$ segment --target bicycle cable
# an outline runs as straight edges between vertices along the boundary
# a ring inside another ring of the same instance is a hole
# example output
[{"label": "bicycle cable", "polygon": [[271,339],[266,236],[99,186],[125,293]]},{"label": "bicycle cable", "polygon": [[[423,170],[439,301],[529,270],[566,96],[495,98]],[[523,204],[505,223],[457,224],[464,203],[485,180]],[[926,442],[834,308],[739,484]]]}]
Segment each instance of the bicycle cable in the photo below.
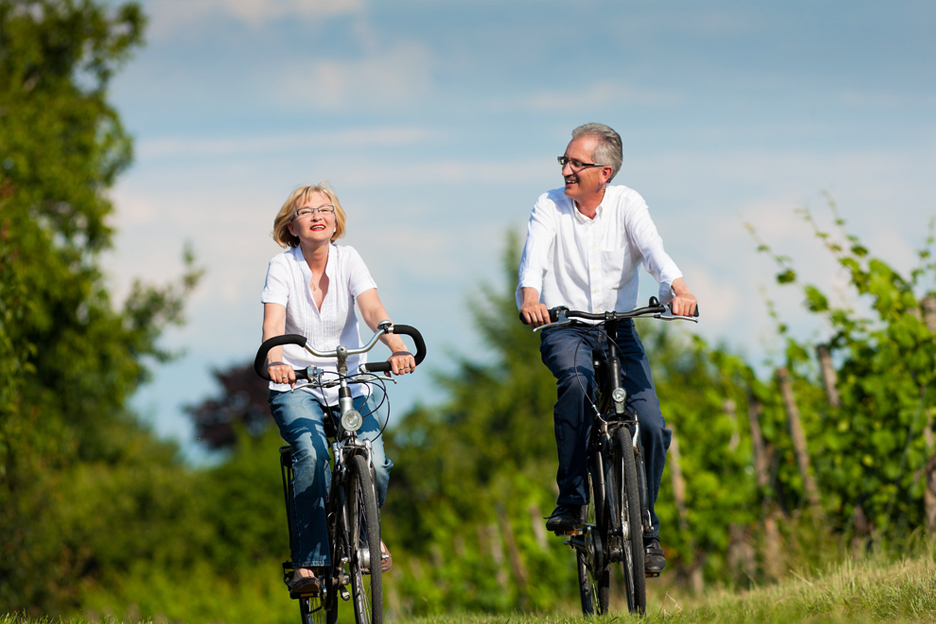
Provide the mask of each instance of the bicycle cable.
[{"label": "bicycle cable", "polygon": [[[603,334],[606,340],[614,343],[619,353],[623,353],[621,346],[616,337],[612,339],[608,333],[604,324],[590,325],[583,336],[579,340],[573,355],[573,362],[577,361],[578,350],[592,331]],[[581,380],[581,374],[576,366],[576,380],[579,384],[583,393],[589,401],[596,415],[600,416],[600,411],[595,403],[590,398],[587,390]],[[596,351],[600,352],[601,356],[605,361],[605,365],[610,368],[608,361],[608,355],[603,347],[596,342]],[[627,363],[626,359],[618,358],[623,364],[623,376],[627,378]],[[594,372],[594,365],[592,361],[592,369]],[[596,378],[596,385],[599,385]],[[579,326],[584,326],[584,323]]]}]

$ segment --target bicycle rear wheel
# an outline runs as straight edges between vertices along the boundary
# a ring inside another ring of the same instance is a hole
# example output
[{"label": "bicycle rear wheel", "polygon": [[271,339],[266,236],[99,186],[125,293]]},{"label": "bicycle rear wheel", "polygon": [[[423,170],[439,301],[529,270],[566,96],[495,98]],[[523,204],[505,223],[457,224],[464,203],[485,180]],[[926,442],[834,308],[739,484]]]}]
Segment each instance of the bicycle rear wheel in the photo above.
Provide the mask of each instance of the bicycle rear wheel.
[{"label": "bicycle rear wheel", "polygon": [[349,475],[346,485],[346,510],[349,515],[350,576],[355,616],[357,624],[381,624],[383,620],[382,605],[382,580],[379,515],[371,472],[365,459],[360,456],[353,456],[349,465]]},{"label": "bicycle rear wheel", "polygon": [[612,454],[612,462],[615,485],[613,494],[616,504],[613,505],[616,514],[613,520],[616,535],[620,540],[620,560],[623,570],[625,590],[629,611],[643,614],[646,610],[646,581],[644,565],[643,526],[642,528],[640,494],[632,436],[628,427],[620,426],[615,433]]},{"label": "bicycle rear wheel", "polygon": [[606,541],[602,538],[607,535],[606,506],[604,502],[604,488],[600,469],[589,475],[590,501],[585,510],[585,533],[581,536],[575,536],[584,542],[584,548],[575,548],[579,588],[583,615],[602,615],[608,613],[608,604],[610,577],[610,567],[605,548]]}]

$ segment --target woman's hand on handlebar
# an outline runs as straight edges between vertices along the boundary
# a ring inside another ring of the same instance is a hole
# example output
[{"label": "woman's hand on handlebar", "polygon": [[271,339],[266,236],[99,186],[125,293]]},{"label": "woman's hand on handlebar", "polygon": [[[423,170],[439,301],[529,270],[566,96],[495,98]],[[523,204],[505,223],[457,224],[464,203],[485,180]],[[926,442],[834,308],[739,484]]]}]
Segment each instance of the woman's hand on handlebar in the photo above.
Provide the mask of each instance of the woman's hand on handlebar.
[{"label": "woman's hand on handlebar", "polygon": [[391,370],[393,374],[398,375],[413,373],[416,367],[415,358],[412,354],[404,350],[399,351],[395,351],[388,359],[391,365]]},{"label": "woman's hand on handlebar", "polygon": [[280,361],[275,361],[268,364],[267,371],[272,381],[276,383],[287,383],[294,387],[296,381],[295,372],[292,367],[287,365]]}]

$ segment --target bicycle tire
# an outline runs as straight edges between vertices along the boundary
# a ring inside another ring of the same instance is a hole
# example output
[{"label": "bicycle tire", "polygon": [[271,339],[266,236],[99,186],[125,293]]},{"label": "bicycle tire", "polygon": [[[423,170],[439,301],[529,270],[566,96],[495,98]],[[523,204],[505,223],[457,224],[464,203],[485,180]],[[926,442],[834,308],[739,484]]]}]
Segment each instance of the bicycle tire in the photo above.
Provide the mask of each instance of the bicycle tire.
[{"label": "bicycle tire", "polygon": [[609,586],[610,582],[610,563],[604,552],[602,535],[607,535],[607,526],[605,510],[606,506],[603,503],[602,480],[598,471],[599,478],[595,479],[589,473],[590,501],[585,509],[585,522],[588,529],[582,537],[585,542],[586,551],[576,548],[576,563],[582,610],[585,616],[603,615],[608,612]]},{"label": "bicycle tire", "polygon": [[646,580],[644,564],[643,528],[641,518],[640,490],[638,480],[632,435],[628,427],[620,426],[615,433],[612,454],[614,458],[615,490],[613,494],[616,503],[613,507],[619,516],[615,518],[615,524],[620,526],[621,552],[620,560],[623,570],[625,591],[629,611],[644,614],[646,610]]},{"label": "bicycle tire", "polygon": [[324,595],[320,594],[316,596],[304,597],[299,598],[300,613],[302,624],[335,624],[337,621],[337,604],[328,605],[329,601]]},{"label": "bicycle tire", "polygon": [[349,472],[346,484],[346,510],[348,514],[348,534],[350,550],[349,568],[351,585],[351,592],[357,624],[382,624],[383,619],[382,602],[382,580],[379,515],[371,472],[365,459],[361,456],[355,454],[349,462]]}]

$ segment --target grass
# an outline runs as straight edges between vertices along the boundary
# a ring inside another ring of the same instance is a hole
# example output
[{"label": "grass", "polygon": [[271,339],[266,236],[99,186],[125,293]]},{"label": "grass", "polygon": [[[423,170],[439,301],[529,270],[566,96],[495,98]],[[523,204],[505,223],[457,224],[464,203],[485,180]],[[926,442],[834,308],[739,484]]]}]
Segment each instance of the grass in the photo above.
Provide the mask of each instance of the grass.
[{"label": "grass", "polygon": [[[792,571],[781,583],[743,591],[714,589],[697,596],[679,588],[654,585],[658,593],[650,597],[646,623],[698,624],[705,623],[734,624],[762,624],[886,622],[891,623],[936,623],[936,552],[930,551],[920,556],[895,562],[887,562],[872,558],[835,564],[818,573],[807,575]],[[395,620],[396,624],[581,624],[583,618],[576,614],[511,614],[443,614],[429,617]],[[0,615],[0,624],[144,624],[140,622],[123,622],[114,619],[94,620],[83,618],[29,618],[14,614]],[[629,614],[618,612],[590,620],[595,624],[606,624],[630,619]],[[145,624],[164,624],[164,620]]]}]

